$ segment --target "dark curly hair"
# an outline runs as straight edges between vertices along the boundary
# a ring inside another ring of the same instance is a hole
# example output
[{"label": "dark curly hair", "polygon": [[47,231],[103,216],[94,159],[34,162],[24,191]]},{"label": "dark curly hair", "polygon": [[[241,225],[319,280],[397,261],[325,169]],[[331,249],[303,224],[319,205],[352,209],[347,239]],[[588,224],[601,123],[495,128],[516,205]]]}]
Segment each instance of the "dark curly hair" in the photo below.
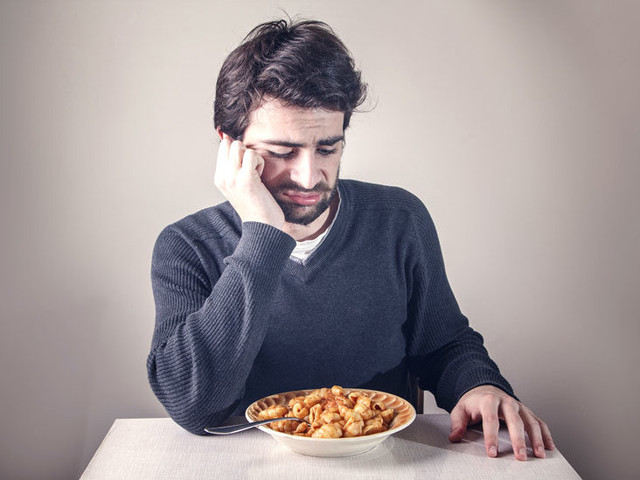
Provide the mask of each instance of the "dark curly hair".
[{"label": "dark curly hair", "polygon": [[355,63],[346,47],[326,23],[318,21],[279,20],[261,24],[254,28],[237,48],[229,54],[222,66],[217,82],[214,106],[214,126],[235,139],[241,139],[248,125],[250,113],[261,105],[266,98],[277,98],[286,104],[307,108],[316,108],[344,112],[343,128],[347,129],[352,113],[364,102],[366,95],[366,86],[361,79],[361,74],[355,67]]}]

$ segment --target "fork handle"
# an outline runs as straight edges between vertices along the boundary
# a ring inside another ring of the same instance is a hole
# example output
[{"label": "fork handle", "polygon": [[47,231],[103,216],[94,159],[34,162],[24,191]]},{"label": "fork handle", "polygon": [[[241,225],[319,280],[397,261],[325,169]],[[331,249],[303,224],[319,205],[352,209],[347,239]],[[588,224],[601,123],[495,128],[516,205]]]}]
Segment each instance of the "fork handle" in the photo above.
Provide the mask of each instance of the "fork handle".
[{"label": "fork handle", "polygon": [[217,427],[208,427],[204,429],[207,433],[215,435],[227,435],[239,432],[273,422],[284,420],[291,420],[308,423],[304,420],[294,417],[283,417],[279,418],[258,421],[234,425]]}]

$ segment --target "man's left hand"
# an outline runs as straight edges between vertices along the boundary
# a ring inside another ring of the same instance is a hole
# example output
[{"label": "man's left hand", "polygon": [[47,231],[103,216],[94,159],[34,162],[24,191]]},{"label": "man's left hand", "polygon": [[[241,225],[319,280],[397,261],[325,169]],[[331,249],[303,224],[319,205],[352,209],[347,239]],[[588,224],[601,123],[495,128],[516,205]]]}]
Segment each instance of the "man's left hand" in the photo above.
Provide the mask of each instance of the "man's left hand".
[{"label": "man's left hand", "polygon": [[525,431],[528,436],[535,456],[541,458],[546,456],[545,449],[551,450],[555,449],[549,428],[542,420],[535,416],[531,410],[515,399],[496,387],[489,385],[483,385],[472,389],[465,393],[451,412],[451,432],[449,438],[450,442],[459,442],[463,437],[469,425],[482,422],[487,455],[491,457],[498,457],[498,434],[501,419],[506,423],[516,459],[523,461],[527,460],[527,452],[525,440]]}]

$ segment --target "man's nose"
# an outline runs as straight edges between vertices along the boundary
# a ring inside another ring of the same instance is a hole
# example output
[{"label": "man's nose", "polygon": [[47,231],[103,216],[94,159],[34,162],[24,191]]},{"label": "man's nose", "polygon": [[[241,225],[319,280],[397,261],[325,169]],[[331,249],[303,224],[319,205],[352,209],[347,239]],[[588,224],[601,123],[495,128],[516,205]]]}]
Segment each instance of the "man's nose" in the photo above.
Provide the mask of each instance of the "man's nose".
[{"label": "man's nose", "polygon": [[291,166],[290,175],[291,180],[304,188],[309,189],[313,188],[320,181],[320,174],[316,167],[316,164],[313,153],[300,153]]}]

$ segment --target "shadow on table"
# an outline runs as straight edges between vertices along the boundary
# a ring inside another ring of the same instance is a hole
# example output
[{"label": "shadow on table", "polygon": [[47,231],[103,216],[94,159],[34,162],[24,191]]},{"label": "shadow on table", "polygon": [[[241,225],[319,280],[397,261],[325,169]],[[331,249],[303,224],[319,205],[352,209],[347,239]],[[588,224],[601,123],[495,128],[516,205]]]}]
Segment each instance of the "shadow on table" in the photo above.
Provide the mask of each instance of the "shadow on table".
[{"label": "shadow on table", "polygon": [[[409,428],[393,436],[406,442],[411,442],[437,449],[456,452],[462,454],[471,455],[479,457],[487,457],[484,442],[484,437],[482,429],[480,425],[469,427],[461,442],[457,443],[452,443],[448,440],[449,430],[448,426],[438,425],[424,425],[414,424]],[[513,450],[507,429],[503,426],[500,430],[498,438],[499,446],[499,457],[513,455]],[[527,438],[527,453],[530,458],[533,454]]]},{"label": "shadow on table", "polygon": [[448,440],[448,431],[430,426],[416,424],[388,438],[373,449],[360,455],[338,458],[305,457],[300,455],[297,460],[303,467],[308,461],[310,468],[338,467],[342,470],[352,472],[370,472],[375,471],[381,477],[396,478],[400,471],[406,471],[407,466],[411,466],[415,469],[421,470],[421,466],[438,463],[439,458],[450,455],[451,450],[464,455],[472,455],[476,457],[485,457],[482,431],[470,431],[460,444],[451,444]]}]

